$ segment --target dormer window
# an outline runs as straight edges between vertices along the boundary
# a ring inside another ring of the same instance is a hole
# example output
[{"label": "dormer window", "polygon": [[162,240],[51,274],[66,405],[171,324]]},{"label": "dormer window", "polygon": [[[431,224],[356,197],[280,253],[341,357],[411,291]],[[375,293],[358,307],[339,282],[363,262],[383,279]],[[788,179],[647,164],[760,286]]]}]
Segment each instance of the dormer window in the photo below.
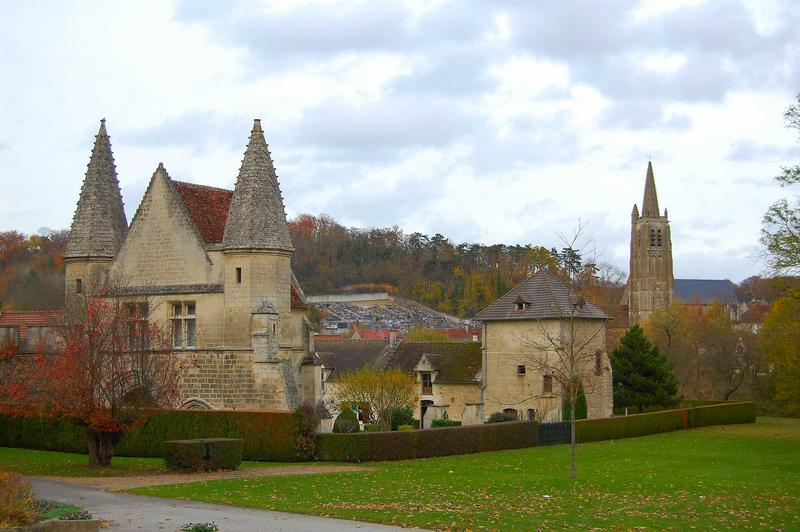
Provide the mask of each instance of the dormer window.
[{"label": "dormer window", "polygon": [[514,303],[515,305],[515,310],[519,311],[523,311],[527,309],[529,306],[529,302],[527,301],[520,295],[521,296],[518,296]]}]

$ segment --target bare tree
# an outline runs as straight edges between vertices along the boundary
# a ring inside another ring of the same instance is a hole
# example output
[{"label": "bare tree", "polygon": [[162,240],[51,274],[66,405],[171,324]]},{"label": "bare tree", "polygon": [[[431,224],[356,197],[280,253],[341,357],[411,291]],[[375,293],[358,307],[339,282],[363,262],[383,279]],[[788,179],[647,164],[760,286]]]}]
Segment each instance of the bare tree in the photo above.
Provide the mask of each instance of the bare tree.
[{"label": "bare tree", "polygon": [[575,416],[580,390],[589,395],[594,391],[601,375],[609,370],[605,348],[605,314],[587,300],[587,293],[596,280],[597,269],[593,242],[580,237],[584,226],[580,224],[569,239],[562,236],[565,246],[563,255],[568,257],[569,262],[564,269],[567,274],[566,282],[551,286],[552,300],[549,304],[552,308],[536,321],[535,331],[518,339],[526,352],[526,360],[537,373],[550,376],[561,388],[563,396],[570,405],[571,454],[570,477],[576,480],[576,445]]}]

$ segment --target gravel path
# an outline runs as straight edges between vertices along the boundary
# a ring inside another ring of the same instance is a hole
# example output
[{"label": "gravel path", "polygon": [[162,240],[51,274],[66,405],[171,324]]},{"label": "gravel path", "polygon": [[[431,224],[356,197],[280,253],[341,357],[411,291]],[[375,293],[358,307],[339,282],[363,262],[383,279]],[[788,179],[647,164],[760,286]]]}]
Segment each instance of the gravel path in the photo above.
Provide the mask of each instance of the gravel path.
[{"label": "gravel path", "polygon": [[31,476],[30,480],[38,497],[72,503],[81,506],[96,516],[109,522],[111,531],[175,531],[183,524],[191,522],[215,522],[223,532],[240,532],[285,531],[308,532],[323,530],[327,532],[352,531],[396,531],[404,529],[383,525],[367,523],[229,506],[147,497],[110,492]]},{"label": "gravel path", "polygon": [[55,477],[43,476],[38,478],[79,486],[99,488],[114,491],[122,491],[138,487],[142,487],[172,484],[180,484],[230,478],[242,478],[306,474],[353,472],[363,472],[372,471],[374,468],[346,465],[294,465],[285,466],[245,469],[233,471],[182,474],[178,473],[162,473],[120,477]]}]

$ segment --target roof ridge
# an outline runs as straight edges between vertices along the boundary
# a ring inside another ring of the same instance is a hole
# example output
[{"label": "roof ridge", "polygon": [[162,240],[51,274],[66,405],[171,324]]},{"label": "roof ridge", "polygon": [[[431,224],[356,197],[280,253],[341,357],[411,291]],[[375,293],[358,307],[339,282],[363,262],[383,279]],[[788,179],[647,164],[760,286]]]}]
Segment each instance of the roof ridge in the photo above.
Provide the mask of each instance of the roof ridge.
[{"label": "roof ridge", "polygon": [[176,184],[187,185],[206,188],[216,190],[233,193],[234,191],[230,189],[219,187],[208,185],[198,183],[194,183],[186,181],[178,180],[171,179],[172,182]]}]

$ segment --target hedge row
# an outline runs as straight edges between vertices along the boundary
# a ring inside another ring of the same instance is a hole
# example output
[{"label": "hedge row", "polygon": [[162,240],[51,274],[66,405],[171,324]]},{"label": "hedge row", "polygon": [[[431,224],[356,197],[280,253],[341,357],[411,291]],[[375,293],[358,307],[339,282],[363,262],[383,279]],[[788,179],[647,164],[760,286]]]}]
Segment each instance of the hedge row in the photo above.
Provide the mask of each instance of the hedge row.
[{"label": "hedge row", "polygon": [[576,439],[578,443],[614,439],[634,437],[676,430],[706,426],[755,422],[756,406],[754,402],[728,402],[695,407],[668,410],[657,412],[598,419],[582,420],[576,422]]},{"label": "hedge row", "polygon": [[520,421],[514,422],[429,429],[382,432],[367,432],[351,434],[340,434],[332,433],[318,434],[316,438],[316,459],[326,461],[342,461],[355,462],[412,459],[461,454],[536,446],[538,441],[538,424],[534,422]]},{"label": "hedge row", "polygon": [[[145,422],[126,433],[114,452],[118,456],[162,457],[162,441],[204,438],[240,438],[244,440],[243,457],[248,460],[279,461],[295,461],[296,423],[291,413],[283,412],[176,410],[154,412]],[[0,446],[83,453],[87,452],[86,437],[82,429],[63,419],[0,415]]]}]

